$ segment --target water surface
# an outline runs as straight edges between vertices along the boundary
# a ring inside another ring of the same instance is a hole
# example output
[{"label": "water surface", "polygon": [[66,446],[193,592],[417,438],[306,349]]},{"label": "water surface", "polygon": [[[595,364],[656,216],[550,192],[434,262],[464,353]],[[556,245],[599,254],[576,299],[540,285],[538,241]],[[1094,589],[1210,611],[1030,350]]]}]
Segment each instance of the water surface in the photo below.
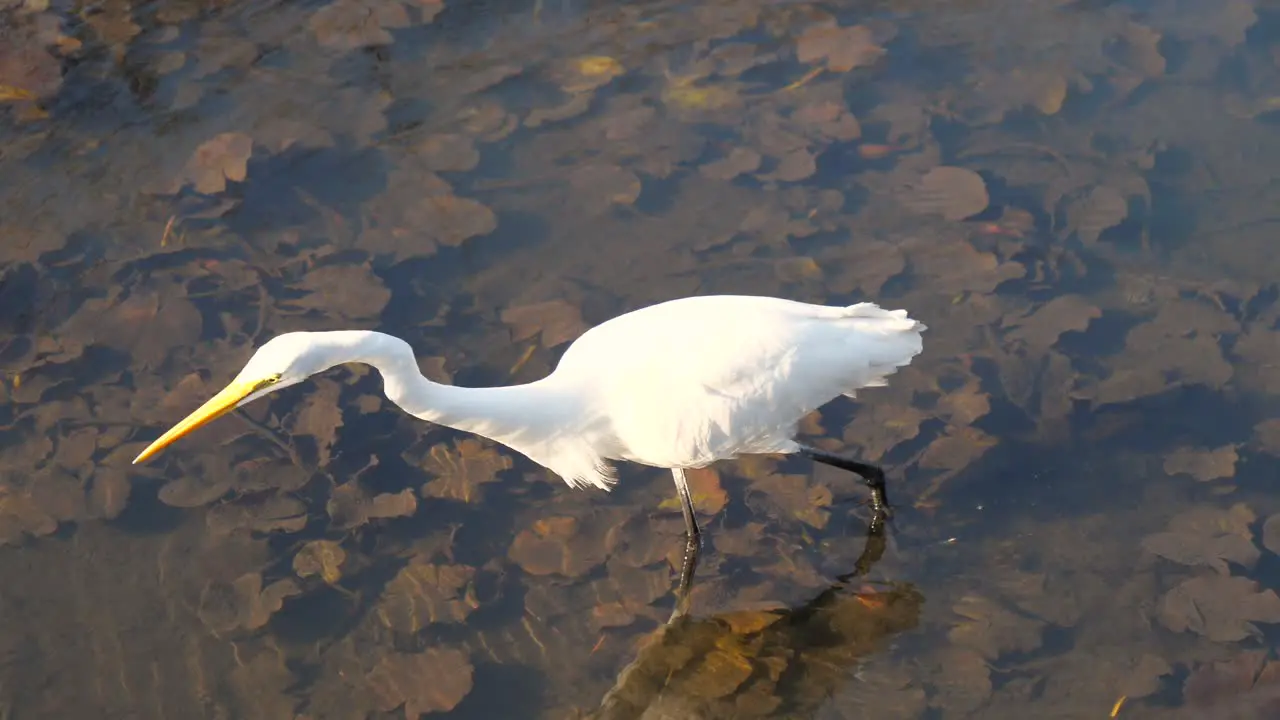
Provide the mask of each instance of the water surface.
[{"label": "water surface", "polygon": [[[1280,227],[1280,10],[1264,0],[1113,2],[816,3],[727,0],[628,3],[341,0],[329,3],[0,0],[0,646],[0,718],[259,718],[923,718],[1262,717],[1274,707],[1280,505],[1272,488],[1280,449],[1277,231]],[[867,543],[862,488],[851,476],[793,458],[747,458],[692,477],[708,539],[686,616],[670,624],[683,525],[665,472],[627,466],[614,493],[578,492],[506,449],[402,416],[382,398],[375,373],[343,367],[200,431],[143,468],[128,463],[144,445],[223,385],[266,338],[291,330],[374,328],[408,339],[428,376],[474,387],[540,378],[582,330],[626,310],[673,297],[720,291],[905,308],[929,325],[925,352],[886,387],[835,402],[803,423],[807,439],[884,464],[899,511],[887,544]]]}]

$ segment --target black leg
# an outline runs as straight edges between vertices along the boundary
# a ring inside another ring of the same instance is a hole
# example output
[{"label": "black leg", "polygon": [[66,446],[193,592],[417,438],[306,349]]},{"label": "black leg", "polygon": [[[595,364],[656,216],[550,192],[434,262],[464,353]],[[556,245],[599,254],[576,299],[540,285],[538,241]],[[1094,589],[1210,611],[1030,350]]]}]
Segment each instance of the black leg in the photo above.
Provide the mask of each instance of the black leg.
[{"label": "black leg", "polygon": [[671,620],[687,612],[688,604],[688,594],[692,584],[699,556],[701,541],[701,533],[695,517],[690,490],[683,469],[673,468],[672,473],[680,500],[686,527],[686,545],[679,582],[676,592],[676,603]]},{"label": "black leg", "polygon": [[681,503],[682,512],[686,526],[687,538],[693,543],[700,543],[700,529],[697,523],[692,502],[691,495],[683,469],[673,468],[672,473]]},{"label": "black leg", "polygon": [[689,595],[693,582],[700,552],[700,544],[697,538],[689,538],[687,541],[678,585],[676,589],[676,603],[668,622],[687,613],[689,604]]},{"label": "black leg", "polygon": [[871,504],[873,515],[871,532],[879,532],[883,521],[892,516],[892,509],[887,499],[884,472],[880,467],[810,447],[801,445],[800,454],[815,461],[858,474],[870,488],[872,492]]}]

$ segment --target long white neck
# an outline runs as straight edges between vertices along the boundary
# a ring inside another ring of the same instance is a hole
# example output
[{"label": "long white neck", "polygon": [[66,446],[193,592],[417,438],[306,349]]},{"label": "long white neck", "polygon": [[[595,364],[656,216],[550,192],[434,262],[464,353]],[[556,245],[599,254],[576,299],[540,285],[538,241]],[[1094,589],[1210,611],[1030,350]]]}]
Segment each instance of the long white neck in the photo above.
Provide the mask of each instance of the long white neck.
[{"label": "long white neck", "polygon": [[400,338],[373,331],[336,331],[321,333],[325,367],[350,362],[360,362],[373,366],[383,378],[385,395],[394,403],[408,413],[424,420],[493,439],[526,454],[551,440],[551,434],[564,429],[577,412],[575,395],[555,383],[544,380],[528,384],[490,388],[466,388],[435,383],[422,375],[411,347]]}]

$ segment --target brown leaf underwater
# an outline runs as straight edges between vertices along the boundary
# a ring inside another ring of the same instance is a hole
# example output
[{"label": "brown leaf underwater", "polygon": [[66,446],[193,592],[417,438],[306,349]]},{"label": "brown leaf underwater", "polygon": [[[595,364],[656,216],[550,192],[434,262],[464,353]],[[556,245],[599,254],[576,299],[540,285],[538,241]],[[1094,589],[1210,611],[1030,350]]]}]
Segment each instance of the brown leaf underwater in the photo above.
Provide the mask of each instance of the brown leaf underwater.
[{"label": "brown leaf underwater", "polygon": [[827,68],[834,72],[847,72],[857,67],[872,64],[886,52],[876,43],[874,33],[868,27],[860,25],[846,27],[830,24],[810,27],[797,40],[797,59],[804,63],[824,62]]},{"label": "brown leaf underwater", "polygon": [[908,188],[902,196],[902,202],[909,208],[920,213],[937,214],[948,220],[958,221],[979,213],[986,209],[990,201],[985,182],[979,174],[966,168],[940,165],[925,173],[919,181]]},{"label": "brown leaf underwater", "polygon": [[217,194],[225,191],[228,181],[243,182],[247,176],[247,163],[253,152],[253,141],[250,135],[230,132],[217,135],[201,144],[195,151],[169,189],[168,193],[176,193],[183,185],[190,183],[196,191],[205,194]]},{"label": "brown leaf underwater", "polygon": [[448,648],[430,648],[423,652],[413,654],[394,652],[383,656],[365,678],[377,699],[378,709],[386,713],[403,706],[406,720],[413,720],[424,714],[452,710],[471,691],[473,683],[473,668],[467,656],[459,650]]}]

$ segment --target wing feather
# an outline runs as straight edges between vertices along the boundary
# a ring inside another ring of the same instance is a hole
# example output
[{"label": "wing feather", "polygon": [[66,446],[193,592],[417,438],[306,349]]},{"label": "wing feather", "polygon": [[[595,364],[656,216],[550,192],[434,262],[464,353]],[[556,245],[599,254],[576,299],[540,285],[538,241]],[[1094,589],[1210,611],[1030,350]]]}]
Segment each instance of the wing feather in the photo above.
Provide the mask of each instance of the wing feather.
[{"label": "wing feather", "polygon": [[924,325],[910,318],[904,310],[885,310],[869,302],[837,308],[748,295],[688,298],[652,306],[609,321],[585,333],[564,355],[556,372],[593,380],[594,414],[603,445],[612,447],[609,457],[663,467],[692,467],[748,452],[785,452],[793,450],[796,423],[805,415],[837,397],[863,387],[884,385],[887,377],[921,352]]}]

